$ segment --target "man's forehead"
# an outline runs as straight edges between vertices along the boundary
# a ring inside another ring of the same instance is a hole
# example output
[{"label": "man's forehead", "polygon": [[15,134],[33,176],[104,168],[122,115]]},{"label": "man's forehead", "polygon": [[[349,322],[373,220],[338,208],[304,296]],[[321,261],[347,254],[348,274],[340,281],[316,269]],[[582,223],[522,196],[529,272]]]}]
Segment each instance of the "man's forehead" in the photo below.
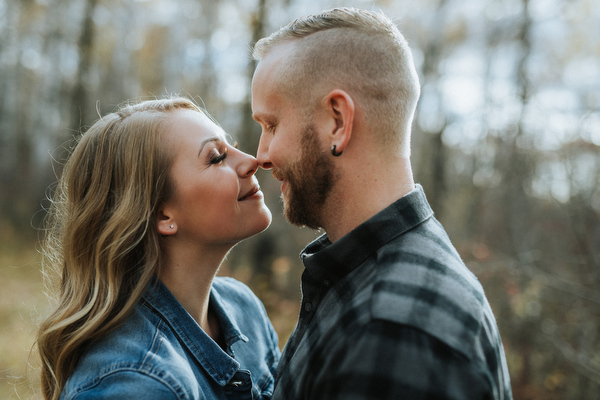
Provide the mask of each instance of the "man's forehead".
[{"label": "man's forehead", "polygon": [[284,100],[277,89],[276,81],[270,74],[265,74],[263,77],[259,76],[257,80],[255,76],[252,87],[252,115],[255,120],[262,120],[272,116],[276,111]]},{"label": "man's forehead", "polygon": [[276,60],[287,59],[296,49],[300,41],[298,38],[294,40],[289,40],[279,43],[274,46],[264,55],[260,61],[264,61],[267,60],[272,61]]},{"label": "man's forehead", "polygon": [[296,45],[296,41],[288,42],[278,45],[272,49],[259,61],[253,77],[253,82],[259,77],[267,76],[267,81],[273,81],[272,77],[276,74],[281,73],[286,66],[286,63],[294,53]]}]

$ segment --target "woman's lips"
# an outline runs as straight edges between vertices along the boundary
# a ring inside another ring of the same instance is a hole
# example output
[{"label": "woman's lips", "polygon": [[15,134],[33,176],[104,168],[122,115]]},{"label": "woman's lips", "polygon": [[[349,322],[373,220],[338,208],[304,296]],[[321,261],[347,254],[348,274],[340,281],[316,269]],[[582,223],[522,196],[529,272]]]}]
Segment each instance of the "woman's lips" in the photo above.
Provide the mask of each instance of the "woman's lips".
[{"label": "woman's lips", "polygon": [[240,198],[239,197],[238,201],[242,201],[250,198],[258,194],[261,195],[260,188],[259,186],[253,186],[247,193]]}]

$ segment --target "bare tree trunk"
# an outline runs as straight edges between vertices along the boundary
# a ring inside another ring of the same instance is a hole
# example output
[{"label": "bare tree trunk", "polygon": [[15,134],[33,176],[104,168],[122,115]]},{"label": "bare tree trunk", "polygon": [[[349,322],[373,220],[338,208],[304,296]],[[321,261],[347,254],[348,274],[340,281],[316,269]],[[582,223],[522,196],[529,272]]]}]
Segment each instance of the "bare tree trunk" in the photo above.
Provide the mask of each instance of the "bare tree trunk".
[{"label": "bare tree trunk", "polygon": [[524,120],[529,100],[531,89],[526,67],[531,51],[530,33],[531,27],[531,19],[528,8],[530,0],[522,0],[523,6],[523,20],[519,34],[518,40],[521,46],[521,55],[517,69],[517,85],[521,90],[520,96],[521,104],[521,113],[515,134],[507,133],[505,164],[502,169],[505,178],[504,193],[507,215],[508,228],[514,252],[518,259],[528,248],[528,243],[523,232],[527,232],[531,217],[530,208],[527,194],[525,192],[525,183],[531,178],[533,171],[529,155],[519,148],[519,144],[524,132]]},{"label": "bare tree trunk", "polygon": [[[251,92],[249,91],[243,106],[243,114],[242,121],[238,135],[240,147],[246,151],[255,152],[257,148],[260,135],[259,125],[252,119]],[[257,11],[252,16],[252,46],[264,36],[264,23],[266,16],[265,0],[259,0]],[[251,82],[257,64],[253,59],[248,63],[247,71],[248,81]]]},{"label": "bare tree trunk", "polygon": [[88,78],[92,63],[93,51],[93,46],[95,34],[93,16],[98,0],[87,0],[86,4],[81,33],[78,41],[79,55],[79,62],[77,71],[75,84],[71,98],[71,128],[73,132],[78,132],[83,121],[91,114],[89,111],[89,100],[85,82]]},{"label": "bare tree trunk", "polygon": [[207,53],[201,66],[201,81],[199,87],[201,98],[209,104],[221,104],[221,100],[216,93],[216,88],[217,76],[214,64],[212,61],[213,57],[212,53],[213,49],[210,43],[212,34],[218,26],[218,19],[220,3],[216,1],[201,1],[203,9],[202,15],[204,27],[200,33],[201,37],[206,41],[206,45]]},{"label": "bare tree trunk", "polygon": [[[271,267],[278,253],[277,230],[273,225],[271,228],[257,236],[250,239],[240,245],[238,250],[231,253],[230,260],[234,267],[241,264],[241,255],[246,252],[247,256],[246,260],[253,273],[253,283],[259,292],[263,290],[267,291],[271,287],[272,275]],[[259,126],[252,118],[251,92],[249,91],[242,108],[243,115],[237,137],[241,149],[252,154],[256,154],[261,131]],[[252,46],[264,36],[264,25],[266,18],[266,0],[259,0],[258,6],[251,19],[252,39]],[[248,81],[251,82],[257,63],[252,60],[248,63],[247,72]],[[268,197],[268,185],[264,184],[263,190]]]},{"label": "bare tree trunk", "polygon": [[33,147],[32,136],[35,114],[35,100],[37,93],[39,78],[35,71],[20,63],[24,53],[27,33],[21,33],[18,28],[19,22],[28,13],[28,6],[20,2],[9,2],[6,6],[5,13],[6,23],[3,27],[0,43],[0,56],[4,60],[5,54],[16,53],[15,64],[3,63],[2,77],[0,103],[0,184],[3,188],[0,192],[0,202],[7,224],[4,230],[8,235],[29,233],[30,229],[29,222],[34,211],[34,188]]},{"label": "bare tree trunk", "polygon": [[[442,139],[443,133],[448,121],[444,121],[441,127],[435,131],[423,132],[426,136],[422,142],[422,144],[426,150],[421,152],[422,156],[419,165],[420,175],[429,201],[438,218],[443,218],[443,206],[445,202],[445,197],[447,193],[447,177],[445,173],[446,165],[446,149]],[[424,78],[423,85],[431,85],[435,86],[439,78],[439,65],[442,58],[442,51],[444,38],[443,33],[444,22],[446,17],[445,8],[447,0],[440,0],[438,6],[431,40],[424,50],[424,57],[422,71]],[[446,118],[444,114],[440,118]],[[439,113],[444,113],[440,109]]]},{"label": "bare tree trunk", "polygon": [[442,139],[444,128],[431,134],[430,146],[431,166],[431,181],[428,190],[428,199],[432,208],[435,212],[438,219],[444,219],[444,205],[446,204],[447,186],[447,177],[445,172],[447,163],[447,154],[445,146]]}]

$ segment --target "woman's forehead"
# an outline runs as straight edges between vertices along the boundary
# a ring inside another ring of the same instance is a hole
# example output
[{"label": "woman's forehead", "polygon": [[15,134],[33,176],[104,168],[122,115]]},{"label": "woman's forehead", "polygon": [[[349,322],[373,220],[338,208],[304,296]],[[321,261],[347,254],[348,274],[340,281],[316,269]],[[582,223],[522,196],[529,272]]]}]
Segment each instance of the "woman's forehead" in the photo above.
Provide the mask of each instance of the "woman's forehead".
[{"label": "woman's forehead", "polygon": [[223,129],[218,125],[208,116],[204,113],[200,111],[185,109],[181,110],[177,110],[173,116],[170,129],[171,131],[176,130],[180,130],[183,132],[189,132],[191,131],[197,135],[208,137],[218,137],[223,141],[227,141],[227,135]]}]

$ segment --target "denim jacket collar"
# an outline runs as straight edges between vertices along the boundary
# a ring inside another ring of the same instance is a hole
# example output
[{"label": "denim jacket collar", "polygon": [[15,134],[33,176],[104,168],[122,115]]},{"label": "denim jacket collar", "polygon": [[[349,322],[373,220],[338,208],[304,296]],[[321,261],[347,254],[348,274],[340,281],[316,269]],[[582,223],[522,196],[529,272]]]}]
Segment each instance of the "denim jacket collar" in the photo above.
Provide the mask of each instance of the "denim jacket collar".
[{"label": "denim jacket collar", "polygon": [[218,344],[203,331],[199,325],[183,307],[161,281],[155,278],[143,296],[143,305],[148,308],[170,326],[182,344],[197,361],[202,368],[220,385],[224,385],[231,380],[241,365],[233,358],[230,346],[240,340],[248,343],[248,338],[241,332],[236,322],[229,317],[228,306],[222,302],[221,297],[214,288],[211,289],[210,300],[210,306],[215,312],[220,322],[227,348],[227,353]]}]

